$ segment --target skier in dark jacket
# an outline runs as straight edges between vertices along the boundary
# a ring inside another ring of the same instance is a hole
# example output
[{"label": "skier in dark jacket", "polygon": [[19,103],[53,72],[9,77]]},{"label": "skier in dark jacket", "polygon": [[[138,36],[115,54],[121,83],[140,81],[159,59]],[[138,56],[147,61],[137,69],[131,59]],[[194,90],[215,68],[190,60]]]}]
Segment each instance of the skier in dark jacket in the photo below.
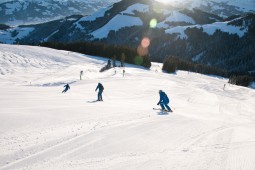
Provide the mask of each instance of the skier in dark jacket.
[{"label": "skier in dark jacket", "polygon": [[[161,90],[159,90],[160,99],[158,103],[156,104],[159,105],[160,105],[162,109],[163,110],[167,111],[172,112],[171,108],[168,106],[169,102],[169,99],[165,92],[164,92]],[[167,110],[165,108],[166,106]]]},{"label": "skier in dark jacket", "polygon": [[69,83],[68,85],[67,83],[64,87],[66,88],[61,92],[64,93],[70,89]]},{"label": "skier in dark jacket", "polygon": [[102,84],[100,83],[99,82],[95,90],[96,92],[98,88],[99,89],[98,93],[98,97],[97,101],[103,101],[102,96],[102,95],[104,88]]}]

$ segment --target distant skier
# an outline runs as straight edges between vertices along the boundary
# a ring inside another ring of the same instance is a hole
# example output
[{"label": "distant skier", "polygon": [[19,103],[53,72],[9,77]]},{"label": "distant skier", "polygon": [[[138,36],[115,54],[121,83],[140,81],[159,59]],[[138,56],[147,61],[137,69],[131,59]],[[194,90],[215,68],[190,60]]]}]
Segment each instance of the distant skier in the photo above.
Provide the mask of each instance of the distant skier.
[{"label": "distant skier", "polygon": [[81,70],[80,73],[80,80],[82,80],[83,72],[83,70]]},{"label": "distant skier", "polygon": [[111,60],[109,58],[107,65],[108,70],[110,67],[111,69]]},{"label": "distant skier", "polygon": [[[166,93],[161,90],[159,90],[160,99],[158,103],[156,104],[159,105],[160,105],[162,110],[172,112],[171,108],[168,106],[169,102],[169,99]],[[167,110],[165,108],[166,106]]]},{"label": "distant skier", "polygon": [[123,72],[123,76],[124,78],[125,71],[124,69]]},{"label": "distant skier", "polygon": [[63,93],[67,92],[70,88],[69,84],[67,83],[64,87],[65,89],[61,92]]},{"label": "distant skier", "polygon": [[99,89],[98,93],[98,97],[97,101],[103,101],[102,96],[102,95],[104,88],[102,84],[100,83],[99,82],[95,90],[96,92],[98,88]]}]

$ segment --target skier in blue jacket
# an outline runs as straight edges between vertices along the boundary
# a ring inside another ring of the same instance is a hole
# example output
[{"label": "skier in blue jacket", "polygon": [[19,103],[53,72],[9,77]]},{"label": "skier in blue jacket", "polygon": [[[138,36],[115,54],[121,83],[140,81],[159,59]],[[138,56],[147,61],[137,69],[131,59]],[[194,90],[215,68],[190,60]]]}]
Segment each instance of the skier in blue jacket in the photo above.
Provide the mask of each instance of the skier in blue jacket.
[{"label": "skier in blue jacket", "polygon": [[99,89],[98,94],[98,99],[96,100],[101,101],[103,101],[102,96],[102,95],[104,88],[102,84],[100,83],[99,82],[95,90],[96,92],[98,88]]},{"label": "skier in blue jacket", "polygon": [[[160,105],[162,109],[163,110],[167,111],[172,112],[171,108],[168,106],[169,102],[169,99],[165,92],[164,92],[161,90],[159,90],[160,99],[158,103],[156,104],[159,105]],[[167,110],[165,108],[166,106]]]}]

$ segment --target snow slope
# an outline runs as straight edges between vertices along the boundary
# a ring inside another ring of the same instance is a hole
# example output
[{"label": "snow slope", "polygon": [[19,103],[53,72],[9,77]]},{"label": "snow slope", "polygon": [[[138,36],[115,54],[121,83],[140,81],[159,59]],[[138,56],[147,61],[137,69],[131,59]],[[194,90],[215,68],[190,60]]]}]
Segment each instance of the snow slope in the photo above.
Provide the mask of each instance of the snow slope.
[{"label": "snow slope", "polygon": [[[200,25],[182,26],[178,26],[171,28],[165,30],[165,33],[170,34],[172,34],[177,33],[180,38],[182,39],[187,38],[187,35],[185,34],[185,30],[189,28],[194,28],[203,29],[203,32],[207,33],[209,35],[213,35],[217,30],[231,34],[235,34],[239,36],[240,38],[244,36],[248,31],[248,27],[241,27],[228,24],[233,21],[229,21],[227,22],[217,22],[210,24]],[[164,27],[164,25],[159,25],[156,27]]]},{"label": "snow slope", "polygon": [[[107,38],[110,31],[117,31],[121,29],[122,28],[126,27],[139,26],[143,25],[143,21],[138,17],[137,18],[134,14],[135,11],[143,12],[147,12],[149,11],[149,7],[150,6],[138,3],[137,3],[130,6],[125,10],[121,12],[114,17],[106,24],[104,26],[93,32],[91,34],[94,38],[103,39],[103,38]],[[85,21],[90,20],[90,18],[97,18],[98,14],[96,13],[92,15],[83,19]],[[106,11],[102,10],[97,13],[106,13],[104,12]]]},{"label": "snow slope", "polygon": [[[126,74],[122,78],[122,68],[116,68],[116,75],[114,69],[99,74],[100,68],[108,62],[104,59],[66,51],[54,50],[49,48],[0,44],[0,90],[0,169],[131,169],[151,169],[206,170],[225,169],[238,170],[242,169],[249,170],[255,169],[254,155],[255,151],[255,91],[248,88],[227,85],[223,91],[222,87],[228,81],[222,78],[180,71],[175,74],[167,74],[160,71],[161,64],[154,63],[150,70],[146,70],[129,65],[125,68]],[[175,112],[168,114],[163,114],[159,111],[154,111],[151,107],[157,107],[159,89],[163,90],[170,96],[170,104]],[[103,95],[104,102],[95,102],[97,93],[94,91],[98,82],[102,83],[105,88]],[[70,83],[71,90],[62,95],[63,86],[66,82]],[[79,80],[80,69],[84,71],[83,80]]]},{"label": "snow slope", "polygon": [[[18,40],[16,39],[21,39],[29,35],[34,29],[34,27],[15,27],[5,30],[0,30],[0,36],[1,34],[0,42],[2,42],[10,44],[14,43]],[[15,33],[15,35],[12,34]]]},{"label": "snow slope", "polygon": [[125,15],[116,15],[115,17],[110,20],[107,24],[95,31],[90,34],[93,35],[94,38],[96,38],[100,39],[107,38],[110,31],[117,31],[122,28],[126,27],[139,26],[143,25],[143,21],[138,17],[134,17]]}]

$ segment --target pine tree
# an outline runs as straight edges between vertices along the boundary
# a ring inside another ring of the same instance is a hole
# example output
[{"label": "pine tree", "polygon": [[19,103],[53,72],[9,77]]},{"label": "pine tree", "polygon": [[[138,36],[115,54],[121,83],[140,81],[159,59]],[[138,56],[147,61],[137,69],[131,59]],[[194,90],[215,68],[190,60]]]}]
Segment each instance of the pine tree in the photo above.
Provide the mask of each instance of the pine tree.
[{"label": "pine tree", "polygon": [[126,58],[124,53],[122,53],[121,56],[121,67],[124,67],[124,63],[125,59]]},{"label": "pine tree", "polygon": [[112,59],[113,68],[114,67],[116,67],[116,55],[114,55]]}]

